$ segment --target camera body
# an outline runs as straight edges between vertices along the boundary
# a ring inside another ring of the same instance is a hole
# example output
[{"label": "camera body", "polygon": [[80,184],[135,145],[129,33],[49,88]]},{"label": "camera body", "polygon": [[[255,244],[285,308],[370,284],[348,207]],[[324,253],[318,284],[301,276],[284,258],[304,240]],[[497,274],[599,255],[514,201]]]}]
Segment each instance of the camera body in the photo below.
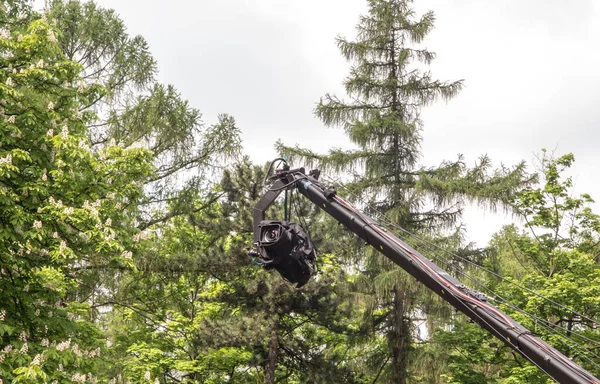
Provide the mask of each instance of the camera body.
[{"label": "camera body", "polygon": [[314,271],[314,265],[316,257],[315,249],[309,237],[301,226],[295,223],[284,221],[263,220],[258,224],[259,238],[257,245],[260,256],[259,261],[268,269],[276,269],[284,278],[300,287],[307,283]]}]

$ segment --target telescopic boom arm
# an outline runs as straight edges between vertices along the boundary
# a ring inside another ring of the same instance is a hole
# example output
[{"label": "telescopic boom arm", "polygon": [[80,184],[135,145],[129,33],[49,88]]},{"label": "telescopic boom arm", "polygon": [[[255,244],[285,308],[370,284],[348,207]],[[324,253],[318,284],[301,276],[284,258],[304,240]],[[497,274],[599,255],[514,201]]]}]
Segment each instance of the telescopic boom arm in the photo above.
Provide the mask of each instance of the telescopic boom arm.
[{"label": "telescopic boom arm", "polygon": [[[289,189],[295,189],[313,203],[406,271],[447,302],[534,364],[557,382],[567,384],[600,384],[600,380],[588,372],[526,329],[517,322],[486,301],[485,295],[470,289],[384,228],[374,220],[363,214],[335,193],[334,188],[326,188],[318,181],[319,171],[312,171],[306,176],[303,169],[290,170],[285,168],[276,172],[273,184],[256,206],[254,210],[254,242],[260,252],[250,252],[262,262],[272,263],[285,278],[300,285],[305,283],[311,275],[314,253],[303,262],[304,255],[309,253],[294,253],[298,243],[302,246],[310,248],[310,240],[302,237],[293,241],[287,249],[283,244],[288,240],[283,239],[287,227],[283,226],[276,231],[272,221],[264,221],[264,213],[282,191]],[[294,265],[303,266],[294,271],[289,271]],[[295,239],[293,232],[287,239]],[[284,249],[284,255],[276,250]]]}]

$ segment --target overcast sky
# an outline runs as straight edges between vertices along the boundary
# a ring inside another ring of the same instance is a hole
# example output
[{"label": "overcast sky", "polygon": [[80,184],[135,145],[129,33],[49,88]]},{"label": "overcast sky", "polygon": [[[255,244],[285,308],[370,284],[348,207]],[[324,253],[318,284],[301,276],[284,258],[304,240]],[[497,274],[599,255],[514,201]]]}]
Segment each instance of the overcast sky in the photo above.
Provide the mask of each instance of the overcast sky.
[{"label": "overcast sky", "polygon": [[[471,165],[480,155],[488,153],[496,164],[514,164],[523,159],[529,161],[543,147],[563,153],[574,152],[577,161],[573,173],[579,191],[588,193],[600,200],[599,166],[600,149],[600,0],[415,0],[417,13],[432,9],[437,15],[436,27],[423,44],[439,56],[431,67],[434,77],[443,80],[465,79],[466,88],[458,97],[447,104],[441,102],[424,111],[423,165],[437,165],[444,159],[454,159],[460,152]],[[132,34],[141,34],[146,38],[159,66],[159,81],[175,85],[189,102],[202,111],[207,124],[215,122],[217,113],[228,113],[234,116],[243,132],[245,151],[254,161],[263,162],[274,157],[273,143],[280,137],[288,145],[296,145],[323,152],[332,147],[348,147],[349,143],[340,130],[325,129],[312,112],[316,102],[327,92],[343,96],[342,80],[347,74],[348,65],[339,54],[334,43],[337,34],[353,39],[359,14],[366,11],[366,0],[97,0],[101,6],[116,9]],[[484,245],[491,234],[511,219],[471,210],[465,217],[470,238]]]}]

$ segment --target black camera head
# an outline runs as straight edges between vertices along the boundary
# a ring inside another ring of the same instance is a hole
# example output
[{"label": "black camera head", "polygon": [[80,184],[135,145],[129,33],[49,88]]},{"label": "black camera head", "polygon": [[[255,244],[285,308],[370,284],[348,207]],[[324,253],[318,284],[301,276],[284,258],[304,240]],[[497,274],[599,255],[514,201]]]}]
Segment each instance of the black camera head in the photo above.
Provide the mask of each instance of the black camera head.
[{"label": "black camera head", "polygon": [[300,287],[307,283],[314,271],[316,255],[314,246],[305,231],[297,224],[284,221],[276,221],[264,220],[258,225],[259,233],[259,239],[257,246],[260,256],[258,259],[267,269],[276,269],[284,278]]}]

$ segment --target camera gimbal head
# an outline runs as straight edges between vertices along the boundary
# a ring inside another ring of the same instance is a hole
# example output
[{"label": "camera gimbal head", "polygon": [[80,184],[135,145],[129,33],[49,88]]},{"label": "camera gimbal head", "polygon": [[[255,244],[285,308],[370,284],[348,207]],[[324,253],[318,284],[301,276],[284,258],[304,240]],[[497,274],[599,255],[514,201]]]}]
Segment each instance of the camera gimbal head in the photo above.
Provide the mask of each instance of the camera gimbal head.
[{"label": "camera gimbal head", "polygon": [[[305,176],[305,168],[290,169],[288,164],[282,159],[275,159],[284,161],[283,168],[275,170],[273,175],[264,179],[272,182],[270,187],[254,208],[254,244],[257,250],[249,252],[252,258],[267,269],[276,269],[286,280],[296,284],[298,288],[307,283],[314,271],[316,255],[315,248],[305,230],[298,224],[283,220],[284,221],[265,220],[265,211],[270,207],[281,192],[296,188],[298,182],[310,178],[317,180],[311,176]],[[318,177],[318,172],[309,173]]]}]

